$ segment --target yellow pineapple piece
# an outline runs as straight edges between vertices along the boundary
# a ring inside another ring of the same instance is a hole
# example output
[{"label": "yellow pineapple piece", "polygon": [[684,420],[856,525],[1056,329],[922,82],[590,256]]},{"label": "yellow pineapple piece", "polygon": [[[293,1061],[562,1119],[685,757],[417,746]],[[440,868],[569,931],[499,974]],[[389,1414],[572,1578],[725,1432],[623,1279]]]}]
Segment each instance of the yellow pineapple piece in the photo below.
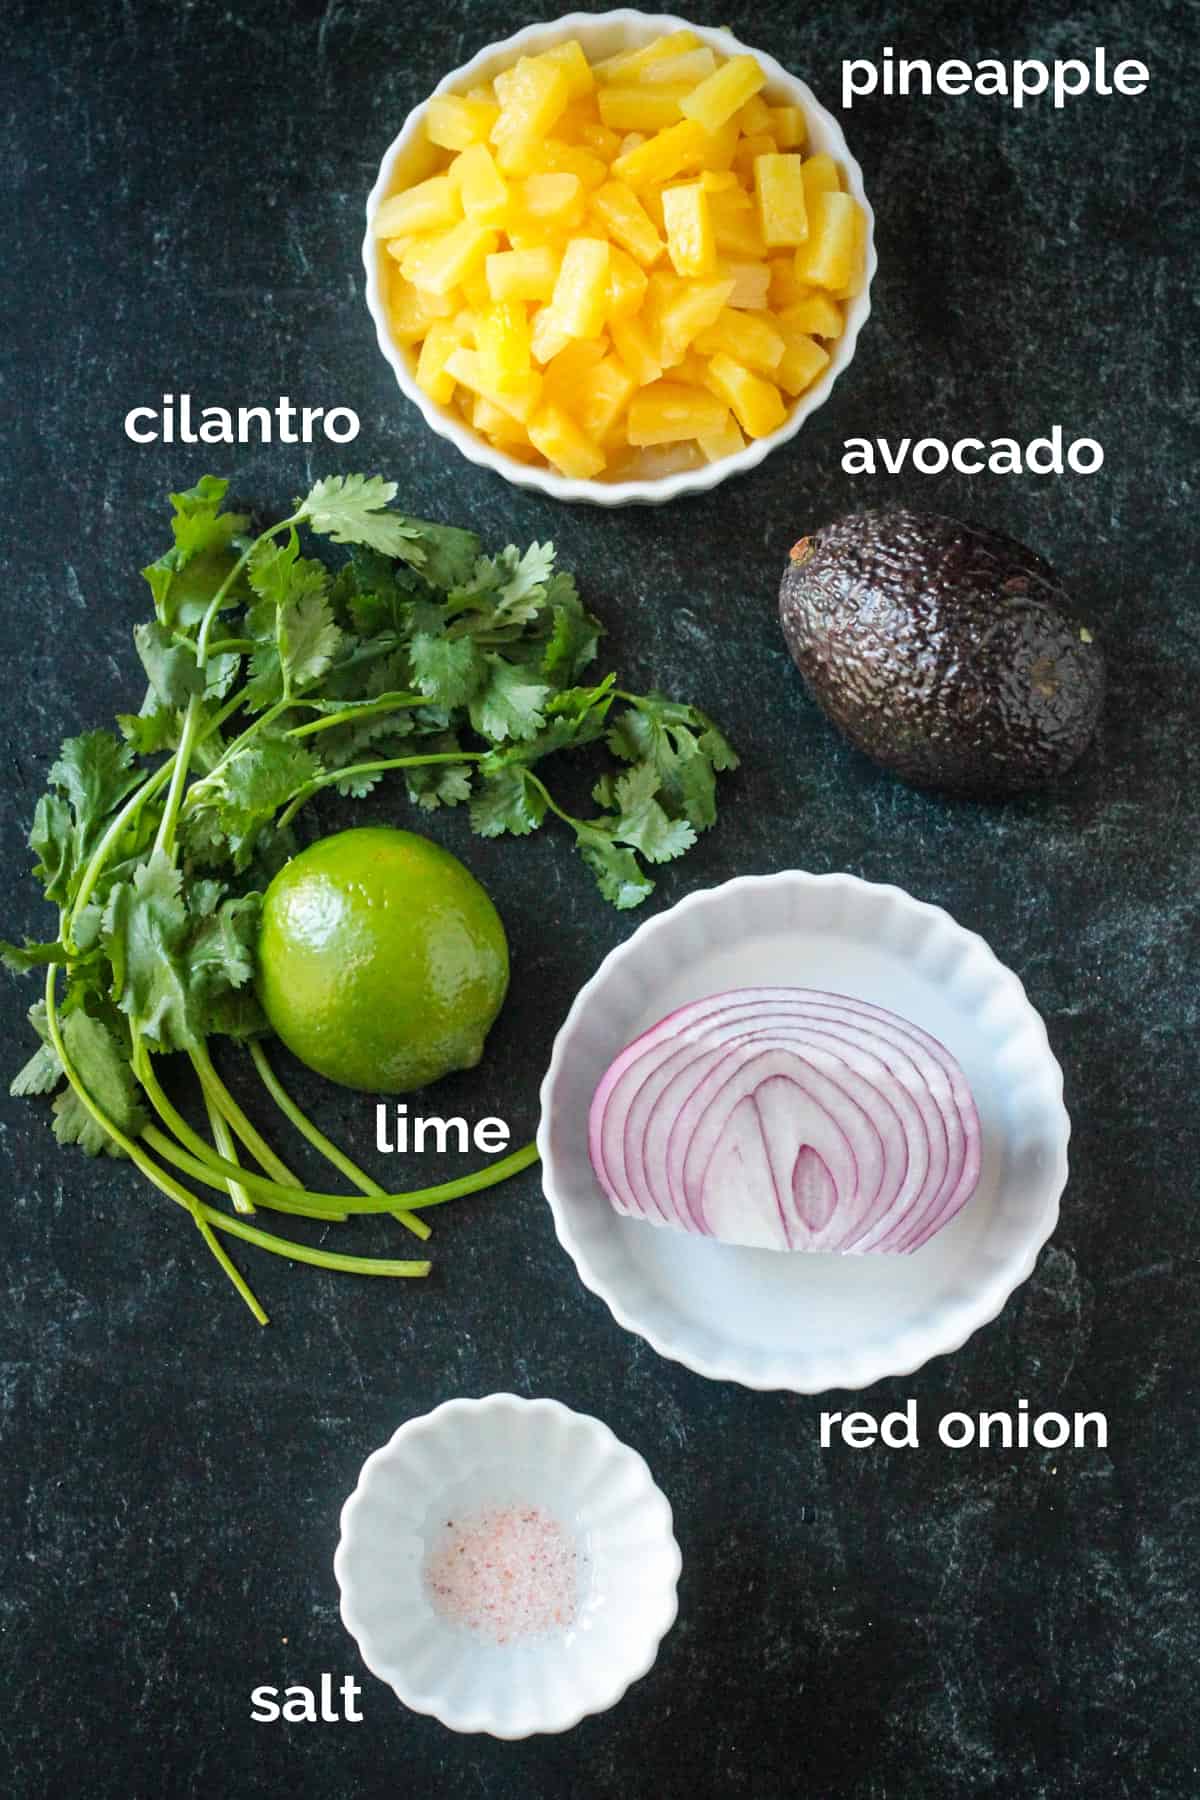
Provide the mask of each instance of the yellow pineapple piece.
[{"label": "yellow pineapple piece", "polygon": [[620,248],[612,244],[609,254],[609,270],[607,294],[606,316],[610,321],[617,318],[634,316],[640,309],[647,291],[647,276],[640,266]]},{"label": "yellow pineapple piece", "polygon": [[542,379],[540,372],[532,370],[519,382],[503,390],[495,389],[484,374],[480,353],[459,346],[446,360],[445,372],[477,395],[487,399],[511,416],[525,424],[541,397]]},{"label": "yellow pineapple piece", "polygon": [[707,360],[694,350],[689,350],[681,360],[670,369],[669,378],[672,382],[681,383],[704,389],[707,381]]},{"label": "yellow pineapple piece", "polygon": [[557,319],[569,336],[594,337],[602,330],[607,306],[610,253],[608,240],[577,237],[570,240],[564,253],[552,301],[553,309]]},{"label": "yellow pineapple piece", "polygon": [[531,443],[560,472],[572,479],[591,480],[605,468],[606,458],[602,450],[580,427],[568,412],[551,402],[543,404],[528,422],[527,429]]},{"label": "yellow pineapple piece", "polygon": [[581,379],[574,397],[572,410],[581,428],[587,436],[600,443],[610,436],[637,389],[637,383],[616,355],[610,354],[594,365]]},{"label": "yellow pineapple piece", "polygon": [[728,121],[717,132],[705,135],[703,149],[697,166],[703,170],[718,172],[730,172],[740,139],[736,116]]},{"label": "yellow pineapple piece", "polygon": [[453,95],[433,96],[427,104],[425,114],[426,135],[433,144],[454,151],[460,151],[475,143],[486,141],[499,115],[499,108],[496,102]]},{"label": "yellow pineapple piece", "polygon": [[481,371],[490,388],[503,393],[518,387],[531,370],[530,331],[524,303],[511,301],[493,304],[478,316],[476,335]]},{"label": "yellow pineapple piece", "polygon": [[568,77],[563,67],[539,58],[521,58],[514,67],[496,78],[496,92],[501,104],[500,115],[489,134],[502,170],[517,164],[529,148],[547,137],[568,103],[570,92]]},{"label": "yellow pineapple piece", "polygon": [[777,327],[786,334],[796,332],[830,340],[841,337],[844,327],[844,315],[841,308],[831,296],[818,291],[796,302],[777,314]]},{"label": "yellow pineapple piece", "polygon": [[830,360],[829,353],[811,337],[798,331],[788,330],[786,334],[786,348],[776,371],[776,378],[785,391],[794,396],[809,387],[827,366]]},{"label": "yellow pineapple piece", "polygon": [[796,251],[795,270],[797,280],[830,290],[842,289],[848,285],[855,270],[860,210],[852,196],[839,192],[826,191],[814,195],[809,215],[809,237]]},{"label": "yellow pineapple piece", "polygon": [[568,410],[572,409],[576,395],[587,376],[603,359],[609,347],[607,338],[603,337],[595,339],[572,339],[548,361],[543,371],[544,382],[543,397]]},{"label": "yellow pineapple piece", "polygon": [[863,290],[866,280],[867,244],[867,224],[865,211],[856,202],[854,220],[854,239],[851,260],[852,265],[850,278],[843,287],[834,291],[836,298],[844,300],[853,297]]},{"label": "yellow pineapple piece", "polygon": [[656,132],[682,119],[681,103],[690,91],[686,86],[674,85],[660,87],[631,85],[627,87],[608,86],[600,90],[598,102],[601,121],[612,130],[623,131]]},{"label": "yellow pineapple piece", "polygon": [[712,194],[738,191],[740,186],[736,173],[731,169],[719,170],[703,168],[699,176],[699,183],[706,193]]},{"label": "yellow pineapple piece", "polygon": [[807,139],[806,121],[802,108],[794,106],[779,106],[768,109],[768,122],[762,128],[774,138],[780,150],[792,150],[801,148]]},{"label": "yellow pineapple piece", "polygon": [[477,142],[464,149],[450,164],[449,177],[456,187],[464,214],[475,223],[488,226],[502,224],[509,206],[510,196],[508,185],[497,168],[489,147],[484,142]]},{"label": "yellow pineapple piece", "polygon": [[707,135],[703,126],[691,119],[684,119],[675,125],[669,126],[635,147],[623,151],[611,166],[610,174],[617,179],[638,190],[665,181],[689,168],[698,167],[706,147]]},{"label": "yellow pineapple piece", "polygon": [[740,132],[747,136],[771,133],[771,110],[761,96],[756,94],[741,108],[736,116]]},{"label": "yellow pineapple piece", "polygon": [[435,237],[413,240],[400,263],[403,273],[416,286],[445,296],[482,266],[487,255],[496,249],[498,240],[495,232],[470,220],[464,220],[448,231]]},{"label": "yellow pineapple piece", "polygon": [[677,273],[682,276],[701,277],[714,273],[716,268],[716,246],[710,209],[710,196],[699,182],[668,188],[662,194],[668,253]]},{"label": "yellow pineapple piece", "polygon": [[388,317],[391,334],[397,343],[406,346],[417,344],[424,338],[430,322],[422,306],[417,290],[404,279],[397,268],[392,274],[388,289]]},{"label": "yellow pineapple piece", "polygon": [[753,438],[762,437],[777,429],[786,419],[786,408],[778,387],[724,353],[718,353],[709,361],[708,384],[710,391],[732,410],[746,435]]},{"label": "yellow pineapple piece", "polygon": [[731,413],[727,413],[727,424],[718,432],[699,434],[697,441],[706,461],[713,463],[744,449],[745,443],[741,430]]},{"label": "yellow pineapple piece", "polygon": [[621,181],[608,181],[590,196],[590,209],[610,238],[645,267],[651,267],[663,253],[664,246],[652,219],[633,190]]},{"label": "yellow pineapple piece", "polygon": [[735,311],[726,306],[713,324],[700,333],[694,341],[696,352],[710,358],[722,352],[750,368],[769,374],[778,366],[785,350],[785,340],[766,315]]},{"label": "yellow pineapple piece", "polygon": [[643,314],[653,353],[663,368],[668,369],[680,361],[697,335],[716,320],[734,288],[731,280],[700,281],[688,280],[662,272],[650,276]]},{"label": "yellow pineapple piece", "polygon": [[639,390],[630,402],[626,430],[629,444],[637,447],[682,441],[721,431],[728,417],[728,408],[720,399],[704,389],[672,380],[661,380]]},{"label": "yellow pineapple piece", "polygon": [[451,318],[459,311],[462,301],[462,297],[457,289],[451,288],[444,294],[436,294],[419,286],[416,290],[419,304],[427,320]]},{"label": "yellow pineapple piece", "polygon": [[678,85],[691,88],[715,72],[718,63],[711,49],[703,47],[657,58],[634,71],[630,77],[635,85]]},{"label": "yellow pineapple piece", "polygon": [[460,349],[459,335],[449,321],[434,320],[430,325],[421,347],[415,370],[415,379],[424,392],[439,405],[447,406],[455,395],[455,378],[446,368],[447,361]]},{"label": "yellow pineapple piece", "polygon": [[728,304],[732,309],[765,310],[769,304],[771,271],[767,263],[758,261],[738,262],[730,261],[721,265],[718,273],[733,280],[734,286]]},{"label": "yellow pineapple piece", "polygon": [[561,258],[549,245],[519,250],[497,251],[486,258],[485,271],[490,297],[494,301],[548,301],[552,296]]},{"label": "yellow pineapple piece", "polygon": [[733,57],[686,96],[682,104],[683,116],[698,121],[708,133],[715,133],[765,85],[765,75],[752,56]]},{"label": "yellow pineapple piece", "polygon": [[564,350],[572,341],[572,334],[565,326],[557,314],[551,302],[537,310],[530,321],[531,335],[531,353],[535,361],[546,365]]},{"label": "yellow pineapple piece", "polygon": [[802,159],[796,154],[778,153],[758,156],[754,162],[755,192],[760,226],[765,244],[769,249],[795,246],[805,242],[808,232]]},{"label": "yellow pineapple piece", "polygon": [[733,167],[742,182],[749,188],[754,187],[754,165],[757,157],[778,153],[778,147],[771,134],[757,134],[740,139],[733,158]]},{"label": "yellow pineapple piece", "polygon": [[468,396],[470,407],[470,422],[475,430],[487,437],[498,446],[507,447],[513,444],[528,444],[528,437],[523,426],[508,413],[483,396],[470,396],[469,390],[459,388],[459,394]]},{"label": "yellow pineapple piece", "polygon": [[597,121],[584,123],[578,129],[578,140],[581,145],[610,164],[619,152],[621,137],[614,131]]},{"label": "yellow pineapple piece", "polygon": [[701,47],[701,41],[691,30],[683,30],[659,38],[635,51],[620,52],[593,65],[593,74],[599,83],[615,81],[636,81],[643,70],[655,61],[686,53]]},{"label": "yellow pineapple piece", "polygon": [[438,232],[455,224],[462,216],[462,209],[453,184],[447,175],[441,174],[432,177],[386,199],[376,213],[372,228],[375,238],[388,239],[417,234]]},{"label": "yellow pineapple piece", "polygon": [[820,153],[805,160],[802,166],[802,176],[805,192],[806,203],[810,203],[817,193],[826,191],[837,192],[841,190],[840,174],[835,159],[826,153]]},{"label": "yellow pineapple piece", "polygon": [[659,379],[662,374],[662,366],[656,358],[646,327],[640,318],[610,320],[610,329],[614,348],[621,361],[637,385],[643,386]]},{"label": "yellow pineapple piece", "polygon": [[540,55],[536,60],[560,69],[566,78],[569,99],[573,102],[580,100],[592,93],[595,86],[593,73],[580,41],[573,39],[557,45]]},{"label": "yellow pineapple piece", "polygon": [[768,265],[770,280],[769,298],[771,307],[778,311],[792,305],[809,296],[814,290],[809,284],[800,282],[796,277],[794,255],[770,258]]},{"label": "yellow pineapple piece", "polygon": [[740,188],[735,190],[710,194],[710,208],[715,243],[719,256],[733,260],[759,261],[765,257],[766,251],[757,212],[749,196]]},{"label": "yellow pineapple piece", "polygon": [[492,303],[484,269],[476,269],[463,281],[461,295],[467,306],[474,313],[483,313]]},{"label": "yellow pineapple piece", "polygon": [[477,347],[477,332],[479,309],[461,308],[454,316],[452,323],[460,344],[470,348]]},{"label": "yellow pineapple piece", "polygon": [[540,226],[549,226],[558,231],[570,231],[582,223],[585,210],[585,196],[583,186],[577,174],[563,171],[530,175],[515,189],[517,210],[523,219]]},{"label": "yellow pineapple piece", "polygon": [[578,177],[584,189],[589,191],[597,188],[606,181],[608,173],[607,162],[580,146],[566,143],[557,138],[551,138],[541,144],[533,155],[531,168],[527,172],[570,172]]}]

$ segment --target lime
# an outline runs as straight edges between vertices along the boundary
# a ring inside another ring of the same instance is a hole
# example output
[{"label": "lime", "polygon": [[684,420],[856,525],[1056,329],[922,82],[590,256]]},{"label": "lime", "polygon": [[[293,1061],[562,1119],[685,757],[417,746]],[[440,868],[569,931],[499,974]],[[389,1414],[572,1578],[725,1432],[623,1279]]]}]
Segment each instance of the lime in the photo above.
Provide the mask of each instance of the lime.
[{"label": "lime", "polygon": [[507,989],[509,966],[504,926],[485,890],[454,855],[419,834],[385,827],[349,829],[318,841],[286,864],[272,880],[264,897],[258,953],[258,993],[269,1022],[286,1046],[305,1064],[334,1082],[366,1092],[401,1093],[424,1086],[451,1071],[476,1066]]}]

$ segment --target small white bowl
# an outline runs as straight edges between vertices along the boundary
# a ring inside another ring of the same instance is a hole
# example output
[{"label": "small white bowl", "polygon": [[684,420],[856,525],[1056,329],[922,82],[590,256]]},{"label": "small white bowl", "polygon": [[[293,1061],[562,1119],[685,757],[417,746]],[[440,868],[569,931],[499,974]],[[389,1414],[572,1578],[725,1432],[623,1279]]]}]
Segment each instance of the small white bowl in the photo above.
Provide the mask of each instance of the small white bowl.
[{"label": "small white bowl", "polygon": [[[985,942],[938,908],[847,874],[789,873],[741,878],[693,895],[643,926],[609,955],[579,994],[557,1038],[542,1090],[538,1140],[545,1189],[560,1240],[586,1285],[606,1301],[618,1323],[702,1375],[806,1393],[862,1386],[916,1369],[932,1356],[949,1352],[998,1313],[1054,1229],[1067,1173],[1069,1122],[1062,1100],[1062,1076],[1043,1025],[1015,974],[1001,965]],[[588,1156],[588,1115],[593,1093],[610,1060],[641,1031],[687,1001],[738,987],[793,984],[838,992],[889,1008],[934,1034],[959,1059],[981,1116],[984,1161],[976,1193],[952,1222],[914,1254],[843,1257],[746,1249],[618,1216],[600,1189]]]},{"label": "small white bowl", "polygon": [[515,485],[540,491],[560,500],[589,502],[610,508],[628,504],[661,504],[680,495],[707,491],[730,477],[756,467],[770,452],[793,437],[807,418],[828,398],[835,380],[851,364],[858,335],[870,314],[870,288],[877,264],[874,242],[874,214],[866,196],[861,169],[849,151],[842,128],[807,87],[770,56],[741,43],[727,30],[703,26],[677,17],[621,9],[599,14],[573,13],[550,22],[530,25],[502,42],[492,44],[440,82],[433,94],[460,93],[488,81],[523,55],[534,55],[577,37],[592,62],[686,28],[721,57],[753,54],[767,75],[766,92],[775,103],[801,106],[809,128],[808,151],[830,153],[842,169],[849,191],[864,209],[868,231],[866,280],[862,292],[847,303],[843,336],[830,346],[830,362],[821,379],[795,401],[778,431],[748,443],[741,452],[700,468],[652,480],[613,482],[575,480],[506,456],[469,428],[455,410],[435,404],[415,383],[415,361],[391,338],[382,273],[387,260],[384,246],[373,237],[372,222],[380,203],[403,181],[406,185],[424,178],[434,165],[421,129],[427,102],[415,107],[385,154],[367,202],[367,228],[363,246],[367,305],[373,319],[380,350],[392,368],[402,393],[418,407],[430,429],[449,440],[467,459],[496,472]]},{"label": "small white bowl", "polygon": [[[341,1515],[341,1536],[334,1562],[344,1624],[357,1642],[364,1662],[411,1709],[434,1716],[451,1729],[511,1739],[568,1730],[587,1715],[608,1710],[654,1663],[660,1641],[675,1620],[681,1561],[669,1505],[641,1456],[620,1442],[604,1423],[552,1401],[498,1393],[481,1400],[454,1399],[407,1423],[367,1459]],[[516,1505],[537,1506],[573,1538],[577,1557],[577,1612],[572,1626],[548,1635],[521,1637],[501,1645],[441,1616],[426,1593],[424,1570],[450,1518]]]}]

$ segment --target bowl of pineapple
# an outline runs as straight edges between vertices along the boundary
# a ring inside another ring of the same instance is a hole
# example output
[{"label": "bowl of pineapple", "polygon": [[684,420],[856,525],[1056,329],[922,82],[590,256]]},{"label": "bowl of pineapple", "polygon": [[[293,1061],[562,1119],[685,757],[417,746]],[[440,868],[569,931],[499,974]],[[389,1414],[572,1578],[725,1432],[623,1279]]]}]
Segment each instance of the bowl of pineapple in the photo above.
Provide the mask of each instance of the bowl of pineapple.
[{"label": "bowl of pineapple", "polygon": [[516,483],[567,501],[658,504],[751,468],[797,432],[849,364],[868,312],[874,271],[873,214],[840,126],[799,79],[726,31],[623,9],[532,25],[451,72],[407,119],[385,156],[367,204],[366,293],[379,344],[404,394],[463,455]]}]

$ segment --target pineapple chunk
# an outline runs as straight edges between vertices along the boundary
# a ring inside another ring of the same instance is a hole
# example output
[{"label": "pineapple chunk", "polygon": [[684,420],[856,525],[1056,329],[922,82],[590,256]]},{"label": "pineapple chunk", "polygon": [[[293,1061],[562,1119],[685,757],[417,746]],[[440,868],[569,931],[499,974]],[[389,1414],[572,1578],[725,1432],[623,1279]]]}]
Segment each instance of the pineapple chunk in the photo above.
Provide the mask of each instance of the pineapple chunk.
[{"label": "pineapple chunk", "polygon": [[662,374],[662,367],[656,357],[646,327],[640,319],[611,319],[610,328],[614,349],[637,385],[642,386],[658,380]]},{"label": "pineapple chunk", "polygon": [[726,354],[718,353],[709,362],[708,384],[709,390],[732,410],[744,432],[751,438],[762,437],[777,429],[786,419],[786,408],[779,390],[773,383],[756,374]]},{"label": "pineapple chunk", "polygon": [[810,285],[799,281],[796,276],[794,254],[770,259],[768,266],[770,278],[770,305],[777,311],[795,304],[806,298],[814,291]]},{"label": "pineapple chunk", "polygon": [[740,110],[736,116],[740,132],[747,136],[766,134],[771,133],[771,112],[761,95],[754,95]]},{"label": "pineapple chunk", "polygon": [[584,190],[578,175],[568,172],[532,174],[517,187],[517,207],[523,218],[539,226],[548,226],[557,231],[570,231],[582,223],[585,210]]},{"label": "pineapple chunk", "polygon": [[865,211],[856,204],[854,222],[854,241],[852,253],[852,271],[849,281],[841,288],[834,291],[837,299],[848,299],[861,292],[866,280],[867,246],[867,224]]},{"label": "pineapple chunk", "polygon": [[555,311],[553,305],[548,303],[535,313],[531,321],[531,353],[535,361],[545,365],[560,354],[572,342],[572,334],[565,327]]},{"label": "pineapple chunk", "polygon": [[739,452],[746,446],[739,426],[731,414],[727,414],[727,422],[724,428],[717,432],[700,434],[697,439],[701,451],[708,462],[712,463]]},{"label": "pineapple chunk", "polygon": [[626,430],[628,441],[633,446],[644,446],[681,441],[722,431],[728,418],[728,407],[713,394],[703,389],[670,380],[662,380],[638,391],[630,403]]},{"label": "pineapple chunk", "polygon": [[834,159],[825,152],[809,157],[802,165],[802,174],[806,203],[810,204],[817,193],[829,191],[838,193],[841,189],[840,175]]},{"label": "pineapple chunk", "polygon": [[587,436],[599,442],[609,437],[637,389],[637,383],[617,356],[609,354],[591,368],[580,381],[574,399],[573,410],[581,428]]},{"label": "pineapple chunk", "polygon": [[543,398],[571,411],[580,387],[592,370],[603,360],[608,348],[607,340],[602,337],[595,339],[574,339],[547,362],[543,372],[544,377]]},{"label": "pineapple chunk", "polygon": [[581,44],[576,38],[557,45],[540,55],[536,60],[560,69],[565,77],[570,101],[576,101],[592,94],[595,86],[593,72]]},{"label": "pineapple chunk", "polygon": [[797,331],[786,333],[786,349],[776,372],[776,378],[787,393],[794,395],[808,388],[830,362],[829,353],[811,337]]},{"label": "pineapple chunk", "polygon": [[766,251],[757,213],[748,195],[740,189],[710,195],[710,208],[717,251],[722,256],[753,261],[763,259]]},{"label": "pineapple chunk", "polygon": [[752,56],[733,57],[685,97],[681,109],[685,117],[698,121],[708,133],[715,133],[765,85],[765,75]]},{"label": "pineapple chunk", "polygon": [[484,142],[477,142],[464,149],[450,166],[449,177],[455,185],[466,217],[481,225],[498,225],[503,223],[510,201],[508,185],[500,174],[490,150]]},{"label": "pineapple chunk", "polygon": [[630,317],[638,313],[644,300],[648,284],[646,274],[632,258],[615,246],[610,246],[606,314],[609,321],[623,317]]},{"label": "pineapple chunk", "polygon": [[424,310],[417,290],[405,280],[398,269],[393,272],[389,288],[388,318],[392,336],[400,345],[411,346],[420,342],[426,334],[430,322]]},{"label": "pineapple chunk", "polygon": [[560,325],[571,337],[595,337],[602,330],[607,306],[611,248],[606,240],[576,237],[569,242],[564,254],[552,301],[553,310]]},{"label": "pineapple chunk", "polygon": [[497,77],[495,83],[502,110],[490,133],[491,142],[496,146],[501,169],[512,167],[533,146],[545,138],[565,109],[570,97],[570,85],[564,68],[541,58],[521,58],[514,68]]},{"label": "pineapple chunk", "polygon": [[778,328],[786,333],[793,331],[830,340],[841,337],[844,327],[844,314],[836,301],[825,293],[815,292],[780,311],[777,320]]},{"label": "pineapple chunk", "polygon": [[668,254],[677,273],[682,276],[701,277],[714,273],[716,268],[716,248],[708,194],[699,182],[666,189],[663,194],[664,221],[666,225]]},{"label": "pineapple chunk", "polygon": [[459,336],[453,325],[447,321],[435,320],[430,324],[416,364],[415,377],[418,385],[438,405],[447,406],[454,397],[456,382],[454,376],[447,371],[446,363],[460,348]]},{"label": "pineapple chunk", "polygon": [[773,136],[780,150],[800,149],[806,141],[807,133],[805,117],[801,108],[792,105],[768,108],[769,122],[762,128]]},{"label": "pineapple chunk", "polygon": [[503,390],[494,389],[486,378],[479,353],[460,346],[446,359],[445,372],[477,395],[486,399],[524,424],[539,403],[542,387],[541,373],[532,370],[520,383]]},{"label": "pineapple chunk", "polygon": [[627,87],[609,86],[600,91],[598,102],[601,121],[612,130],[623,131],[656,132],[679,121],[682,116],[681,104],[691,91],[684,84],[659,87],[634,85]]},{"label": "pineapple chunk", "polygon": [[608,173],[607,162],[577,145],[569,144],[554,137],[543,142],[532,155],[530,168],[521,172],[528,173],[568,172],[577,176],[585,190],[596,189],[605,182]]},{"label": "pineapple chunk", "polygon": [[491,303],[491,297],[484,270],[478,268],[464,280],[461,290],[462,298],[472,313],[481,313],[487,310]]},{"label": "pineapple chunk", "polygon": [[521,250],[499,251],[487,256],[485,268],[490,297],[495,301],[548,301],[552,296],[561,258],[549,246],[541,246]]},{"label": "pineapple chunk", "polygon": [[785,341],[768,316],[735,311],[726,307],[713,324],[700,333],[694,341],[695,349],[703,356],[712,357],[722,352],[749,367],[769,374],[777,368],[784,353]]},{"label": "pineapple chunk", "polygon": [[406,251],[401,263],[403,274],[416,286],[444,296],[482,266],[486,256],[498,247],[496,233],[469,220],[465,220],[437,237],[415,240]]},{"label": "pineapple chunk", "polygon": [[491,306],[479,316],[476,332],[481,372],[492,390],[506,392],[519,387],[531,370],[530,332],[524,304],[520,302],[503,302]]},{"label": "pineapple chunk", "polygon": [[425,115],[426,135],[433,144],[454,151],[461,151],[472,144],[486,141],[499,115],[499,107],[493,102],[454,95],[433,96],[427,104]]},{"label": "pineapple chunk", "polygon": [[604,124],[587,122],[580,126],[578,132],[579,143],[609,164],[619,153],[621,137]]},{"label": "pineapple chunk", "polygon": [[733,309],[766,310],[769,304],[770,268],[765,262],[729,262],[721,268],[720,273],[732,279],[735,285],[728,304]]},{"label": "pineapple chunk", "polygon": [[573,479],[591,480],[605,468],[606,458],[602,450],[580,427],[567,411],[552,403],[546,403],[529,419],[527,427],[530,442],[560,472]]},{"label": "pineapple chunk", "polygon": [[698,166],[704,171],[730,171],[740,140],[736,117],[731,119],[715,133],[705,135],[704,146]]},{"label": "pineapple chunk", "polygon": [[771,134],[757,134],[739,139],[732,165],[740,180],[748,187],[754,188],[754,163],[759,156],[778,154],[778,147]]},{"label": "pineapple chunk", "polygon": [[436,232],[454,225],[463,215],[453,183],[447,175],[440,174],[391,196],[383,202],[376,214],[373,225],[374,237],[388,239],[414,234]]},{"label": "pineapple chunk", "polygon": [[794,154],[769,154],[756,157],[753,167],[759,222],[765,244],[769,249],[796,246],[806,241],[808,230],[802,158]]},{"label": "pineapple chunk", "polygon": [[684,119],[634,147],[623,151],[610,167],[613,177],[637,189],[668,180],[689,167],[698,167],[707,145],[707,135],[703,126],[693,120]]},{"label": "pineapple chunk", "polygon": [[622,182],[610,181],[601,186],[591,197],[590,207],[609,237],[645,267],[651,267],[661,256],[664,246],[652,220],[634,191]]},{"label": "pineapple chunk", "polygon": [[731,280],[693,281],[662,273],[649,277],[646,305],[643,313],[654,355],[664,368],[670,368],[681,360],[697,335],[716,320],[732,292],[733,284]]},{"label": "pineapple chunk", "polygon": [[822,192],[814,196],[810,213],[808,239],[796,250],[795,271],[797,279],[829,290],[843,289],[848,285],[855,270],[859,228],[858,219],[860,210],[852,196],[839,192]]},{"label": "pineapple chunk", "polygon": [[[480,395],[471,398],[469,421],[475,429],[498,445],[506,447],[512,444],[528,444],[528,438],[524,428],[520,423],[490,400]],[[459,389],[459,395],[469,394],[469,390]]]},{"label": "pineapple chunk", "polygon": [[657,85],[670,84],[693,87],[715,72],[717,65],[714,53],[705,46],[673,55],[657,58],[633,72],[631,79],[636,85]]},{"label": "pineapple chunk", "polygon": [[701,47],[701,40],[692,32],[687,29],[661,37],[636,51],[621,52],[594,65],[593,74],[600,83],[618,80],[623,82],[637,80],[643,70],[656,61],[686,53]]}]

